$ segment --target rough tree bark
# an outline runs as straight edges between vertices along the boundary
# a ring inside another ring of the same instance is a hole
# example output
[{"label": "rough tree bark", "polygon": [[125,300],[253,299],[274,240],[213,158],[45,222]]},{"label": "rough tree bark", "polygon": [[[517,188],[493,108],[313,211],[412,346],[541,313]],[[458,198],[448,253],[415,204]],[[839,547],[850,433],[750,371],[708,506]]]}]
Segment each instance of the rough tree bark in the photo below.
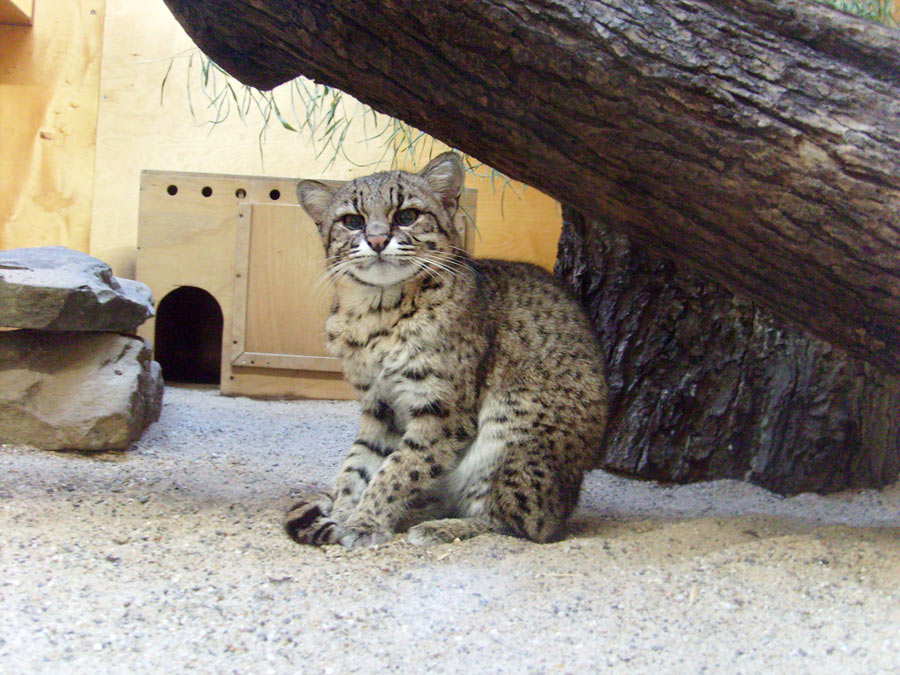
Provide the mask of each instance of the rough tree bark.
[{"label": "rough tree bark", "polygon": [[200,48],[242,81],[265,89],[301,74],[344,90],[376,108],[395,115],[630,236],[635,242],[689,266],[884,369],[900,374],[900,50],[897,34],[805,0],[593,0],[391,0],[165,0]]},{"label": "rough tree bark", "polygon": [[609,422],[604,444],[604,468],[647,478],[685,482],[715,478],[743,478],[784,495],[810,490],[826,492],[853,487],[883,486],[895,480],[900,469],[900,376],[890,375],[804,332],[779,325],[767,313],[703,277],[632,245],[627,237],[564,207],[564,224],[556,270],[582,300],[600,334],[609,365],[610,403]]}]

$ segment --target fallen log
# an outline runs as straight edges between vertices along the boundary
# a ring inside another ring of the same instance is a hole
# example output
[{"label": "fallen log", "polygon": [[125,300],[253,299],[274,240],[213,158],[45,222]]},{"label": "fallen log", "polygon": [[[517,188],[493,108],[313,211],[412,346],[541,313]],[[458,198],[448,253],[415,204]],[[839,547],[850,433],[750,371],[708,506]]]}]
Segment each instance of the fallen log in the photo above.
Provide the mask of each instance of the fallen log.
[{"label": "fallen log", "polygon": [[266,89],[301,74],[342,89],[375,108],[398,117],[630,236],[634,243],[690,267],[762,305],[775,316],[794,323],[884,369],[900,374],[900,42],[898,34],[806,0],[455,0],[414,1],[165,0],[201,49],[243,82]]}]

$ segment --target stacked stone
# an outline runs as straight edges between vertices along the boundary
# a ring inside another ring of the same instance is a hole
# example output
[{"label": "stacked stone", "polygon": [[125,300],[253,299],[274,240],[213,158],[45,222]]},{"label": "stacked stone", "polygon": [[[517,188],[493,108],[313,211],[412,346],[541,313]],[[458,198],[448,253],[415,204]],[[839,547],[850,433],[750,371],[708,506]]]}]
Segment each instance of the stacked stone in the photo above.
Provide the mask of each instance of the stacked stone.
[{"label": "stacked stone", "polygon": [[161,413],[163,382],[159,364],[153,361],[150,344],[133,334],[139,325],[154,314],[151,290],[140,282],[114,277],[109,266],[96,258],[62,247],[42,247],[0,251],[0,442],[32,445],[44,449],[106,450],[128,448]]}]

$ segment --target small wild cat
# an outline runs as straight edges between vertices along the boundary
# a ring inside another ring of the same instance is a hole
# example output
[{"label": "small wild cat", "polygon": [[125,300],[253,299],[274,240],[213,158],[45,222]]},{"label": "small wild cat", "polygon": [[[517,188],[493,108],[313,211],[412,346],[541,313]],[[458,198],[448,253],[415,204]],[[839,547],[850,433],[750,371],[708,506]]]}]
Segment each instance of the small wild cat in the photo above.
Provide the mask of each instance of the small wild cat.
[{"label": "small wild cat", "polygon": [[333,492],[310,496],[290,509],[285,526],[294,541],[316,545],[338,543],[350,548],[385,542],[394,532],[409,529],[408,540],[415,545],[450,541],[495,531],[543,542],[561,539],[567,519],[576,504],[584,472],[594,467],[606,417],[607,394],[599,343],[583,311],[552,276],[533,265],[471,258],[464,252],[453,222],[465,173],[458,155],[448,152],[432,160],[421,173],[387,172],[359,178],[337,189],[311,180],[298,184],[299,201],[319,227],[336,293],[327,326],[328,347],[342,359],[346,379],[356,388],[363,409],[359,433],[338,475]]}]

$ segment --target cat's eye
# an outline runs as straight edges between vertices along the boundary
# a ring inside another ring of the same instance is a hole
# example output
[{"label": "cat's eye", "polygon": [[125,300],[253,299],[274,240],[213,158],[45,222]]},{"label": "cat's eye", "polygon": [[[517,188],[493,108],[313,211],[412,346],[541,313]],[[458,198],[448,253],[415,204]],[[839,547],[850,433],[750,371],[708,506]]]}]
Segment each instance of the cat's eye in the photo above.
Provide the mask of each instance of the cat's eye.
[{"label": "cat's eye", "polygon": [[395,215],[394,220],[395,224],[401,226],[408,226],[413,224],[418,219],[419,213],[416,209],[409,208],[398,211]]},{"label": "cat's eye", "polygon": [[353,230],[359,230],[365,228],[365,220],[360,214],[347,214],[341,218],[342,225],[347,228]]}]

